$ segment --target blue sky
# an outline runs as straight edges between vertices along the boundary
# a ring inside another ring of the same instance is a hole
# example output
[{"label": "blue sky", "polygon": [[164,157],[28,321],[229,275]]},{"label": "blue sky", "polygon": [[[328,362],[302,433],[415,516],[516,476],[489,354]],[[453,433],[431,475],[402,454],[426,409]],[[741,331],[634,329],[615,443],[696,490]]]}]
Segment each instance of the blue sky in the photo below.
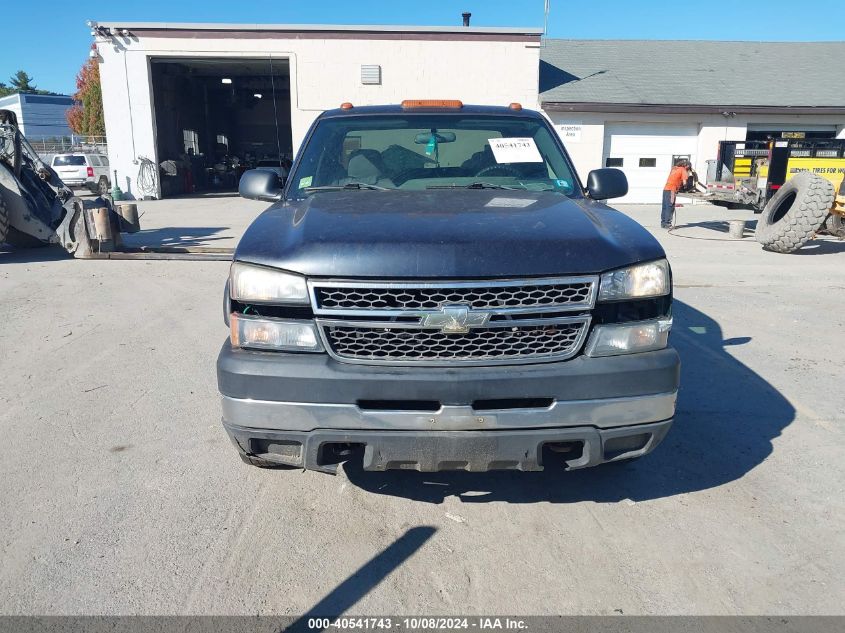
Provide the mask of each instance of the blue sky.
[{"label": "blue sky", "polygon": [[[120,21],[385,24],[460,25],[461,11],[473,12],[473,25],[500,26],[542,26],[544,0],[233,0],[206,0],[191,2],[168,0],[100,0],[39,2],[31,0],[6,0],[3,11],[3,54],[0,58],[0,81],[8,83],[8,77],[20,68],[30,73],[38,87],[64,93],[75,90],[75,74],[86,59],[91,40],[85,20]],[[815,0],[797,20],[795,0],[769,0],[765,2],[684,2],[661,0],[551,0],[548,36],[560,38],[643,39],[789,40],[794,41],[843,40],[843,0]],[[713,19],[705,19],[711,6]]]}]

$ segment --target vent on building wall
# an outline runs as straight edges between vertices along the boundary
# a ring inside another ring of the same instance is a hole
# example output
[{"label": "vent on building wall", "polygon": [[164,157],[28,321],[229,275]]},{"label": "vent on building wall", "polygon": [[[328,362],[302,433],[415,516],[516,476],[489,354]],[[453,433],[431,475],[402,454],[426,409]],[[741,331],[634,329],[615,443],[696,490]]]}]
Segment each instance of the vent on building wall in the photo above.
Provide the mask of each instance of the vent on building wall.
[{"label": "vent on building wall", "polygon": [[380,65],[361,65],[361,83],[367,85],[381,85],[381,69]]}]

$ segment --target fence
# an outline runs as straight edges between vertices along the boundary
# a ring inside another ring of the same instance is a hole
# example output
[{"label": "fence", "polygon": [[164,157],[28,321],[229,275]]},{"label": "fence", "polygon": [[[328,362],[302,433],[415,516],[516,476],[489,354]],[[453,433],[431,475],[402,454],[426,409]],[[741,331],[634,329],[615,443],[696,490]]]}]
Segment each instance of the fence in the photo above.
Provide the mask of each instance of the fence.
[{"label": "fence", "polygon": [[90,136],[70,135],[72,136],[52,137],[40,139],[28,139],[30,144],[39,155],[43,157],[47,155],[71,152],[94,152],[107,154],[107,146],[106,137],[102,136]]}]

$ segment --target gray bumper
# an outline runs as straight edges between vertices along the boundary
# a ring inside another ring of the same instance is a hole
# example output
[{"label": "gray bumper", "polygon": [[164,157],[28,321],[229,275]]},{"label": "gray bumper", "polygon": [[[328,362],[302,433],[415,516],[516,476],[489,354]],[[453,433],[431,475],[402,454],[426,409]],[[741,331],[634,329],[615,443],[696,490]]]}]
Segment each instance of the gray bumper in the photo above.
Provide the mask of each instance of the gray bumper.
[{"label": "gray bumper", "polygon": [[363,470],[378,471],[400,469],[430,472],[449,470],[463,470],[473,472],[496,470],[539,471],[551,461],[563,462],[568,469],[577,469],[641,456],[653,450],[663,440],[671,425],[671,419],[660,422],[602,430],[590,427],[483,431],[369,431],[321,429],[308,432],[276,431],[246,428],[224,422],[226,429],[239,451],[271,462],[331,473],[336,471],[338,449],[346,450],[347,456],[361,456]]},{"label": "gray bumper", "polygon": [[427,471],[454,469],[481,471],[496,469],[541,470],[551,451],[572,469],[643,455],[653,449],[667,433],[674,415],[680,365],[677,353],[671,348],[654,352],[602,358],[581,357],[563,362],[516,366],[439,368],[368,366],[339,363],[322,354],[281,354],[233,350],[226,342],[218,359],[218,385],[223,398],[223,424],[240,452],[268,461],[333,473],[340,454],[361,453],[367,470],[412,469]]}]

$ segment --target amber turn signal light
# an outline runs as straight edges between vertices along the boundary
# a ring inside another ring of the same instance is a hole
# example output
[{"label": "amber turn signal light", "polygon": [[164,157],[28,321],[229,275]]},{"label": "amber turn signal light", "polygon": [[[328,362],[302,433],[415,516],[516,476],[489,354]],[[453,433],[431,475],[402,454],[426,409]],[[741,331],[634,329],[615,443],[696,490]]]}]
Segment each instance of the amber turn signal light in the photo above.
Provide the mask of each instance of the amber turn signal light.
[{"label": "amber turn signal light", "polygon": [[462,108],[463,104],[460,100],[435,100],[413,99],[411,100],[403,100],[400,106],[404,109],[425,108],[441,108],[458,109]]}]

